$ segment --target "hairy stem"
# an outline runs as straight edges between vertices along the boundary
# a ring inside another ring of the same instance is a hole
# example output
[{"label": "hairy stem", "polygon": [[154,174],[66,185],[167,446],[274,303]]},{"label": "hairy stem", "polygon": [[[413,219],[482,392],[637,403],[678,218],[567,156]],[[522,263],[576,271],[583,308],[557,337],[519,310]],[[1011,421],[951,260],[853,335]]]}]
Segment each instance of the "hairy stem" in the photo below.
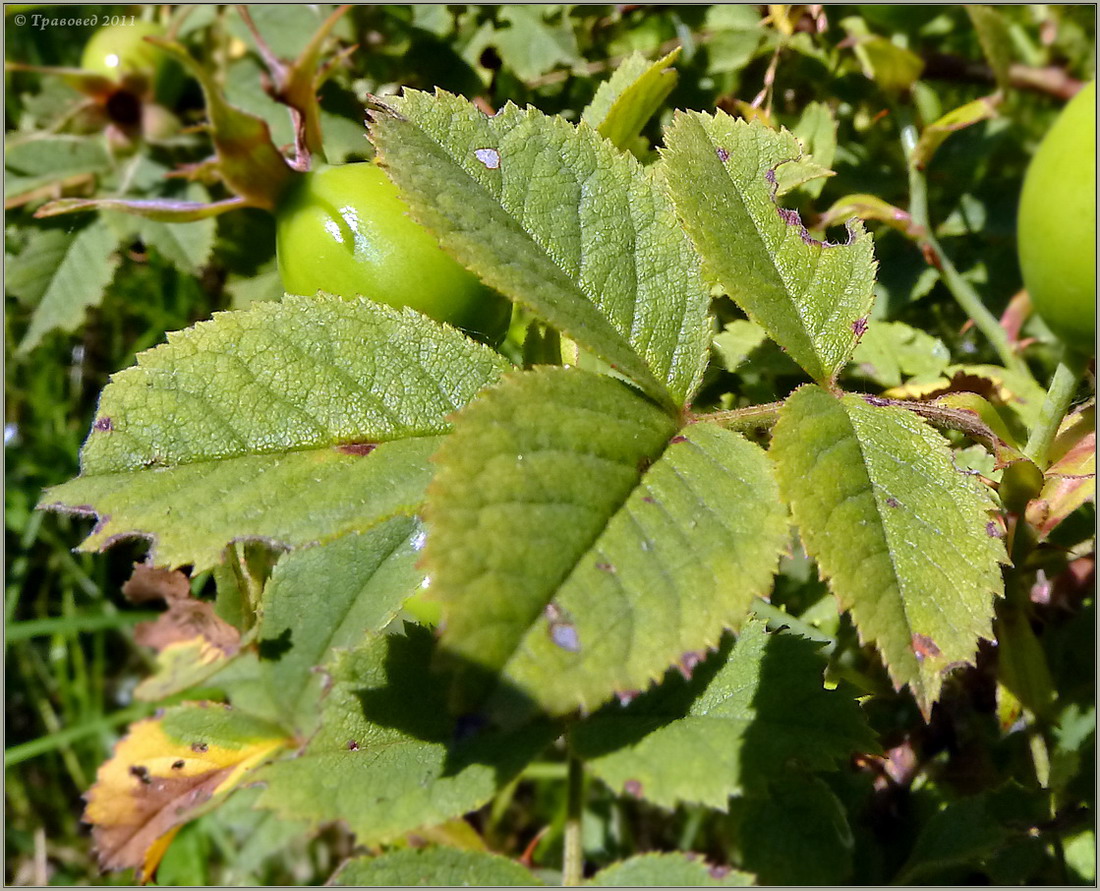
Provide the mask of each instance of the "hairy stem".
[{"label": "hairy stem", "polygon": [[582,822],[584,803],[584,780],[583,763],[571,751],[568,757],[567,816],[564,832],[564,843],[562,885],[568,887],[581,885],[583,881],[583,851]]},{"label": "hairy stem", "polygon": [[997,319],[988,309],[975,289],[963,278],[935,238],[929,215],[927,184],[924,172],[915,161],[915,149],[920,135],[906,109],[899,109],[899,117],[902,121],[901,139],[907,165],[910,193],[910,208],[913,236],[929,262],[940,271],[944,283],[957,302],[994,348],[1004,367],[1031,378],[1031,373],[1023,359],[1014,352],[1007,335]]},{"label": "hairy stem", "polygon": [[726,429],[739,431],[757,428],[774,426],[778,418],[778,413],[783,403],[778,402],[759,405],[753,405],[738,409],[719,411],[698,415],[692,419],[697,422],[706,421],[715,423]]},{"label": "hairy stem", "polygon": [[1049,388],[1036,425],[1031,431],[1024,451],[1042,470],[1047,467],[1050,447],[1069,408],[1080,376],[1080,369],[1074,367],[1077,363],[1064,357],[1059,363]]}]

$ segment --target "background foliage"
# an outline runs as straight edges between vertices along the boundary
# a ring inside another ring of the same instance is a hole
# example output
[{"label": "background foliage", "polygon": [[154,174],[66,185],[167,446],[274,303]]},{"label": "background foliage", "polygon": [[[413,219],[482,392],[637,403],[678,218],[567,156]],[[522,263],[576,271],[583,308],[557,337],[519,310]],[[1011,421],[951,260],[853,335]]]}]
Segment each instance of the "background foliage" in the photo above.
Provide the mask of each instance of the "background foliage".
[{"label": "background foliage", "polygon": [[[1055,341],[1036,316],[1015,329],[1012,300],[1021,287],[1014,237],[1015,206],[1027,160],[1076,83],[1095,77],[1095,9],[1086,6],[942,7],[860,6],[371,6],[356,6],[334,29],[334,46],[359,48],[339,60],[322,91],[322,126],[331,161],[369,158],[362,120],[367,95],[439,87],[496,110],[510,100],[576,122],[620,61],[636,50],[652,61],[679,47],[678,79],[653,120],[625,148],[649,162],[674,109],[726,112],[790,128],[830,177],[795,176],[778,187],[814,231],[842,241],[845,210],[856,207],[872,232],[878,266],[872,327],[849,365],[834,369],[847,388],[874,391],[962,379],[1004,408],[1007,425],[1027,423],[1042,394],[968,322],[920,230],[931,231],[963,280],[998,318],[1039,384],[1049,382],[1056,360]],[[71,479],[106,379],[166,336],[231,307],[278,315],[273,222],[256,209],[175,226],[108,213],[36,220],[33,210],[59,195],[227,198],[215,181],[164,179],[165,172],[207,158],[202,90],[185,75],[160,99],[179,121],[134,147],[105,127],[64,79],[23,69],[6,72],[6,461],[7,881],[76,884],[128,878],[98,874],[80,818],[83,794],[126,724],[153,712],[133,691],[154,670],[154,657],[131,630],[154,614],[120,592],[144,546],[130,541],[95,556],[71,550],[92,528],[83,518],[33,510],[43,489]],[[805,777],[753,764],[723,764],[722,800],[738,792],[727,812],[654,774],[648,802],[619,794],[628,776],[607,738],[631,739],[613,714],[579,740],[594,773],[586,802],[584,851],[601,884],[629,883],[631,864],[611,865],[642,850],[697,852],[716,870],[671,853],[657,864],[666,882],[1036,882],[1095,881],[1093,505],[1071,512],[1016,580],[1033,606],[1020,634],[1041,650],[1050,669],[1046,765],[1037,762],[1035,739],[998,687],[997,649],[983,644],[976,667],[951,676],[928,723],[835,608],[814,566],[795,545],[781,564],[772,600],[825,646],[821,652],[778,635],[769,647],[793,647],[783,663],[826,664],[828,680],[867,697],[862,707],[886,757],[853,759],[830,771],[829,737]],[[345,883],[407,881],[415,871],[469,869],[472,881],[518,883],[514,863],[461,859],[482,845],[534,868],[527,876],[554,883],[560,863],[566,803],[565,756],[553,747],[465,822],[445,823],[427,839],[467,850],[441,855],[401,847],[340,874]],[[316,828],[249,809],[259,790],[248,790],[182,829],[157,874],[160,884],[319,883],[358,848],[345,828]],[[264,93],[256,43],[232,7],[65,7],[65,15],[183,16],[177,34],[220,81],[230,101],[267,121],[278,146],[294,141],[288,114]],[[719,328],[695,407],[725,409],[784,398],[807,377],[728,298],[714,296]],[[656,764],[676,736],[697,742],[738,720],[749,704],[732,698],[713,714],[688,711],[674,678],[663,702],[641,697],[630,715],[670,722],[640,744]],[[8,7],[6,62],[75,67],[90,28],[17,26]],[[279,57],[295,58],[330,10],[319,6],[253,6],[256,26]],[[925,194],[916,195],[898,130],[918,122]],[[698,369],[673,366],[655,386],[683,396]],[[447,406],[427,406],[402,424],[424,437]],[[997,477],[984,450],[959,447],[954,460]],[[737,658],[764,660],[757,626],[739,637]],[[415,539],[416,529],[397,521],[381,530],[390,549]],[[350,677],[383,670],[383,654],[360,654]],[[310,568],[280,564],[279,585],[310,578]],[[470,772],[454,782],[459,796],[484,780]],[[519,361],[522,341],[514,331],[501,350]],[[193,592],[213,592],[211,572],[192,578]],[[776,435],[807,421],[791,410]],[[859,730],[837,726],[837,739],[859,738]],[[719,697],[723,675],[716,673],[707,694]],[[501,369],[481,356],[486,380]]]}]

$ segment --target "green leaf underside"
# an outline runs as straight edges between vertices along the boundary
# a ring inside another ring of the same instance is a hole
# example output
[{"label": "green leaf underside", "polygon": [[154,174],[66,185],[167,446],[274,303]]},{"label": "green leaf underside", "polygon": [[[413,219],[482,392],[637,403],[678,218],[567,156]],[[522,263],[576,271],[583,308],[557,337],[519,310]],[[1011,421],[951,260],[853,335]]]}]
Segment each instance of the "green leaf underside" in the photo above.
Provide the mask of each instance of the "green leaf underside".
[{"label": "green leaf underside", "polygon": [[41,507],[97,514],[101,521],[79,547],[86,551],[100,550],[125,537],[147,537],[152,540],[151,559],[159,566],[171,567],[192,564],[196,573],[219,563],[226,544],[239,540],[264,540],[275,546],[298,547],[319,544],[351,532],[363,531],[398,514],[416,511],[431,476],[429,458],[443,437],[420,437],[383,444],[368,455],[348,455],[331,448],[237,457],[166,468],[82,476],[46,491]]},{"label": "green leaf underside", "polygon": [[641,53],[636,52],[622,62],[610,78],[600,84],[591,102],[582,113],[581,121],[595,129],[620,150],[627,150],[649,120],[659,109],[676,84],[678,76],[672,66],[682,50],[678,48],[652,64]]},{"label": "green leaf underside", "polygon": [[377,857],[357,857],[347,862],[331,880],[330,885],[339,886],[538,886],[544,884],[526,868],[514,861],[502,856],[485,852],[461,850],[444,847],[410,848],[389,852]]},{"label": "green leaf underside", "polygon": [[759,123],[740,121],[720,112],[715,116],[693,113],[678,113],[666,135],[665,168],[674,203],[708,270],[740,306],[818,382],[832,382],[848,360],[857,341],[856,323],[870,313],[875,270],[871,237],[858,222],[851,224],[848,244],[834,245],[811,240],[795,214],[776,205],[768,172],[801,155],[797,139],[787,131],[776,132]]},{"label": "green leaf underside", "polygon": [[439,90],[435,96],[408,90],[400,97],[386,97],[393,106],[375,114],[371,136],[389,173],[409,203],[415,217],[440,237],[442,245],[489,284],[603,359],[664,404],[684,405],[699,384],[707,350],[709,295],[699,273],[699,261],[680,228],[656,173],[617,151],[590,128],[508,105],[490,119],[464,100]]},{"label": "green leaf underside", "polygon": [[259,304],[246,311],[222,314],[187,331],[170,334],[168,343],[138,356],[138,366],[116,374],[101,397],[96,421],[81,454],[82,476],[46,492],[42,505],[97,513],[102,520],[82,548],[103,548],[120,536],[146,536],[154,539],[153,556],[160,566],[193,563],[197,572],[218,562],[225,544],[236,539],[261,539],[289,547],[317,544],[416,509],[431,473],[427,459],[448,427],[446,418],[508,367],[502,358],[457,332],[407,310],[396,310],[362,299],[287,297],[284,302]]},{"label": "green leaf underside", "polygon": [[671,671],[663,684],[624,706],[611,704],[575,729],[572,739],[575,752],[586,759],[589,770],[615,790],[669,808],[687,801],[725,810],[730,796],[762,790],[770,778],[784,775],[794,762],[813,770],[827,770],[854,751],[875,751],[878,747],[854,699],[842,692],[825,690],[822,685],[823,661],[814,643],[791,634],[768,634],[762,620],[747,621],[731,653],[727,645],[694,670],[691,682]]},{"label": "green leaf underside", "polygon": [[87,308],[100,304],[119,262],[115,252],[119,239],[105,222],[97,220],[77,234],[69,243],[65,252],[52,275],[39,303],[36,307],[27,331],[18,348],[19,353],[25,354],[38,345],[46,334],[57,329],[68,332],[77,329],[83,322]]},{"label": "green leaf underside", "polygon": [[990,521],[993,500],[977,481],[955,469],[946,441],[919,418],[902,408],[874,405],[854,394],[836,398],[813,385],[796,390],[781,410],[771,449],[783,493],[788,500],[808,553],[816,559],[843,607],[849,609],[863,639],[878,646],[893,682],[899,687],[909,683],[926,716],[939,694],[944,673],[955,665],[972,661],[979,638],[990,638],[994,596],[1001,592],[1000,563],[1006,560],[1003,545]]},{"label": "green leaf underside", "polygon": [[[450,659],[460,663],[458,706],[469,708],[491,693],[490,707],[498,716],[521,713],[527,701],[553,713],[598,705],[615,691],[643,688],[686,652],[714,645],[724,628],[739,621],[754,596],[767,590],[785,534],[786,520],[763,452],[740,436],[703,424],[688,427],[671,443],[677,423],[619,381],[578,370],[548,369],[512,375],[457,418],[455,431],[434,459],[439,466],[426,509],[432,531],[425,552],[433,595],[444,604],[443,648]],[[494,692],[474,671],[462,671],[471,664],[501,677]]]},{"label": "green leaf underside", "polygon": [[263,666],[275,700],[281,708],[286,724],[303,738],[312,731],[323,678],[311,669],[322,664],[331,648],[357,646],[368,633],[378,633],[395,617],[404,599],[420,587],[424,574],[415,568],[423,538],[422,526],[414,517],[396,517],[364,533],[348,534],[323,546],[289,553],[280,560],[264,589],[258,638]]},{"label": "green leaf underside", "polygon": [[258,769],[254,780],[265,785],[258,805],[316,826],[341,819],[363,845],[387,842],[421,826],[435,825],[480,807],[552,741],[559,730],[541,722],[512,733],[483,732],[455,743],[455,724],[446,711],[446,692],[429,666],[434,644],[429,630],[406,625],[407,635],[379,636],[356,650],[336,651],[327,668],[333,684],[322,704],[322,727],[298,757]]},{"label": "green leaf underside", "polygon": [[650,853],[639,855],[612,865],[598,872],[588,883],[596,886],[639,887],[752,886],[755,879],[748,873],[708,864],[695,854],[673,853]]}]

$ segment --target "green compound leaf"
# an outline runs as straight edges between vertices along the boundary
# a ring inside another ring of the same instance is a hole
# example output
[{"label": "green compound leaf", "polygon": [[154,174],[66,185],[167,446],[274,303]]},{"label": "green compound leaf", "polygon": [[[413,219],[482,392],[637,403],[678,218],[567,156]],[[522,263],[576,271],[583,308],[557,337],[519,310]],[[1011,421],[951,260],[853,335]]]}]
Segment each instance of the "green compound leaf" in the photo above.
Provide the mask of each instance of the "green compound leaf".
[{"label": "green compound leaf", "polygon": [[266,785],[258,804],[294,819],[308,820],[314,827],[341,819],[362,845],[388,842],[418,827],[438,824],[481,806],[553,740],[560,729],[541,721],[514,733],[485,732],[461,735],[446,708],[446,690],[429,667],[434,644],[429,630],[407,624],[406,635],[380,635],[355,651],[337,650],[327,668],[332,684],[322,706],[321,728],[298,757],[269,765],[256,773],[255,780]]},{"label": "green compound leaf", "polygon": [[117,234],[102,220],[96,220],[77,234],[67,245],[52,273],[32,316],[28,329],[18,348],[19,354],[26,354],[39,344],[45,335],[57,329],[68,332],[77,329],[82,324],[87,308],[100,304],[120,262],[115,252],[118,245]]},{"label": "green compound leaf", "polygon": [[611,704],[575,728],[572,739],[575,752],[585,759],[591,772],[615,790],[670,808],[687,801],[725,810],[730,796],[761,790],[771,777],[783,776],[794,763],[813,770],[827,770],[854,751],[876,751],[878,747],[854,699],[844,691],[826,691],[822,685],[823,660],[815,643],[788,633],[769,634],[763,621],[755,618],[746,623],[731,653],[728,644],[693,670],[690,682],[672,671],[663,684],[625,705]]},{"label": "green compound leaf", "polygon": [[443,847],[428,847],[392,851],[377,857],[358,857],[346,862],[328,884],[336,886],[459,886],[540,886],[544,884],[526,868],[514,861],[496,854]]},{"label": "green compound leaf", "polygon": [[10,208],[38,197],[46,197],[43,193],[49,186],[69,182],[91,181],[96,175],[110,172],[113,160],[102,138],[57,134],[50,134],[26,138],[17,136],[5,140],[5,168],[4,187],[5,205]]},{"label": "green compound leaf", "polygon": [[628,887],[690,887],[751,886],[755,884],[753,875],[726,867],[711,865],[693,855],[682,853],[646,853],[612,865],[598,872],[587,884],[597,886]]},{"label": "green compound leaf", "polygon": [[874,404],[875,398],[848,394],[839,399],[812,385],[796,390],[781,410],[771,449],[783,493],[789,501],[808,553],[815,558],[843,607],[849,609],[863,639],[878,646],[893,682],[899,687],[909,683],[926,717],[939,694],[944,673],[958,665],[972,662],[979,638],[990,639],[994,597],[1003,590],[999,564],[1007,561],[1003,545],[989,516],[994,503],[981,484],[955,469],[946,441],[922,420],[904,409]]},{"label": "green compound leaf", "polygon": [[420,523],[412,517],[397,517],[362,534],[352,533],[320,547],[293,552],[280,559],[263,591],[258,639],[260,654],[274,700],[280,707],[287,726],[303,737],[312,731],[324,679],[311,669],[324,663],[331,648],[358,646],[368,633],[379,632],[396,616],[404,599],[420,587],[424,574],[415,568],[425,536]]},{"label": "green compound leaf", "polygon": [[755,596],[767,591],[787,532],[786,517],[762,450],[738,435],[703,423],[677,432],[678,423],[621,382],[577,369],[544,369],[511,375],[457,417],[455,431],[434,458],[439,468],[425,508],[431,530],[425,553],[432,595],[443,603],[443,654],[456,665],[456,708],[475,708],[487,697],[489,710],[502,719],[519,719],[532,704],[552,713],[597,706],[616,691],[642,689],[685,654],[715,644],[724,628],[739,623]]},{"label": "green compound leaf", "polygon": [[102,520],[82,548],[107,547],[117,536],[150,536],[158,565],[194,564],[196,573],[215,564],[228,541],[257,538],[292,547],[322,542],[416,509],[431,473],[426,460],[449,425],[445,419],[509,366],[499,355],[414,312],[396,310],[362,299],[288,297],[282,303],[262,303],[170,335],[168,343],[140,355],[137,366],[115,375],[101,397],[96,421],[81,454],[82,476],[45,493],[43,506],[97,513]]},{"label": "green compound leaf", "polygon": [[787,131],[774,131],[759,123],[741,121],[721,112],[714,116],[697,113],[678,113],[666,136],[665,166],[667,178],[678,212],[711,273],[734,300],[819,383],[831,383],[849,359],[871,308],[875,268],[871,237],[858,222],[850,224],[848,244],[821,243],[809,237],[796,212],[783,209],[774,200],[777,167],[802,155],[797,139]]},{"label": "green compound leaf", "polygon": [[620,150],[628,150],[650,118],[658,111],[678,80],[677,72],[671,67],[680,55],[679,47],[652,64],[640,53],[636,52],[624,60],[609,79],[601,83],[594,97],[581,116],[582,122],[594,128]]},{"label": "green compound leaf", "polygon": [[616,150],[586,125],[576,128],[561,119],[509,105],[490,119],[465,100],[440,91],[435,96],[408,90],[374,114],[372,137],[389,172],[419,221],[439,236],[443,246],[484,280],[632,380],[669,407],[683,406],[700,383],[710,333],[707,318],[709,295],[699,273],[699,262],[681,229],[656,173]]}]

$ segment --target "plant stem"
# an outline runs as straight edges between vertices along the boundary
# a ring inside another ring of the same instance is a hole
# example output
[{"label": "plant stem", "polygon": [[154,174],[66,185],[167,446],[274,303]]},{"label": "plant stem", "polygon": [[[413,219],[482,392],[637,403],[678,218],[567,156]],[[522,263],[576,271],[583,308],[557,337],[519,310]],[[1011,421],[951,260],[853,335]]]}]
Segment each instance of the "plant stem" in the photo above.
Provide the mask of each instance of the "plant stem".
[{"label": "plant stem", "polygon": [[583,881],[583,850],[582,823],[584,803],[584,778],[583,765],[580,759],[570,752],[568,758],[567,815],[564,833],[564,841],[562,885],[568,887],[581,885]]},{"label": "plant stem", "polygon": [[1014,352],[1005,331],[997,319],[984,304],[979,294],[960,274],[935,238],[929,215],[927,184],[923,170],[917,166],[914,152],[920,135],[907,110],[899,109],[898,115],[902,122],[901,139],[907,166],[910,194],[910,211],[915,239],[931,264],[940,271],[945,285],[968,316],[992,345],[1006,368],[1031,378],[1031,373],[1023,359]]},{"label": "plant stem", "polygon": [[1046,470],[1050,447],[1069,408],[1079,380],[1079,370],[1066,363],[1068,359],[1064,357],[1059,363],[1049,388],[1036,425],[1032,430],[1025,448],[1025,454],[1042,469]]},{"label": "plant stem", "polygon": [[707,421],[715,423],[724,428],[738,431],[756,428],[773,426],[778,419],[779,410],[782,406],[782,401],[758,405],[753,405],[737,409],[713,412],[696,416],[695,421]]}]

